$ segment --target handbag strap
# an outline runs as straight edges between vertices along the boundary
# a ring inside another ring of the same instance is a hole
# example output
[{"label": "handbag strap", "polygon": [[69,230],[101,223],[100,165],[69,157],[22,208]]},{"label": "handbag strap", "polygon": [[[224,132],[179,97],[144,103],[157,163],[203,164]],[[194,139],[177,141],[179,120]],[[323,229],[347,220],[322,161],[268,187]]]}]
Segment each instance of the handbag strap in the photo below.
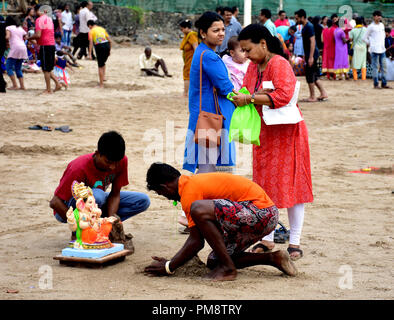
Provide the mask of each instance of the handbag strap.
[{"label": "handbag strap", "polygon": [[[203,54],[207,51],[205,50],[204,50],[201,55],[200,58],[200,91],[199,104],[200,114],[202,110],[202,70]],[[213,93],[215,106],[216,110],[216,114],[218,114],[222,115],[219,104],[218,100],[217,91],[215,87],[213,87]]]}]

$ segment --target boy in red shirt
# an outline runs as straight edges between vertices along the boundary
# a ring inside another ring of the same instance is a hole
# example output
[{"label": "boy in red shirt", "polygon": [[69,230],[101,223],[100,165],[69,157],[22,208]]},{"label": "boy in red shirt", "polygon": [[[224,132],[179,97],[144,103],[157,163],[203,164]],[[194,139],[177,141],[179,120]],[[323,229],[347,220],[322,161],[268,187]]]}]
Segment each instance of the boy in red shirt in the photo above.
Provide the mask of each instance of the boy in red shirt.
[{"label": "boy in red shirt", "polygon": [[153,163],[147,173],[147,188],[171,200],[180,201],[189,223],[190,234],[184,245],[171,260],[158,257],[152,257],[155,261],[149,266],[145,268],[145,272],[154,275],[164,275],[173,274],[175,269],[181,266],[197,254],[204,246],[205,239],[213,250],[208,258],[207,265],[212,270],[207,277],[215,281],[234,280],[238,269],[256,265],[272,265],[288,275],[294,276],[297,272],[287,252],[282,250],[268,253],[250,253],[244,251],[253,244],[262,236],[268,234],[275,229],[279,218],[278,210],[269,197],[259,185],[243,177],[225,173],[202,173],[190,177],[181,175],[179,171],[169,165],[161,163]]},{"label": "boy in red shirt", "polygon": [[[98,142],[98,148],[94,153],[83,155],[70,162],[65,170],[58,186],[50,203],[50,207],[54,210],[55,217],[59,222],[66,223],[67,219],[66,214],[69,207],[75,208],[76,202],[71,193],[71,186],[74,181],[83,182],[92,189],[96,202],[103,212],[102,217],[118,216],[122,222],[123,221],[141,212],[146,211],[150,204],[149,197],[144,193],[125,191],[121,191],[121,188],[129,184],[127,167],[128,161],[127,156],[125,156],[125,143],[121,135],[114,131],[110,131],[102,135]],[[110,193],[106,192],[107,187],[112,184]]]}]

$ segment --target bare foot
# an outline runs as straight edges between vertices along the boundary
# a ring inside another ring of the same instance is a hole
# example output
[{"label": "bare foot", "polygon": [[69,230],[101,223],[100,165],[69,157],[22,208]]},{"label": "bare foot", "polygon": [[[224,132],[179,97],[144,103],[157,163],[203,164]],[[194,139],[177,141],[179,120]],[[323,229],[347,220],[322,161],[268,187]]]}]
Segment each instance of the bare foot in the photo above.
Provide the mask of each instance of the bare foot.
[{"label": "bare foot", "polygon": [[59,91],[61,90],[62,86],[61,85],[57,85],[54,90],[54,92]]},{"label": "bare foot", "polygon": [[235,269],[228,269],[220,265],[219,265],[204,277],[204,279],[208,279],[214,281],[231,281],[236,279],[237,275],[237,270]]},{"label": "bare foot", "polygon": [[52,94],[52,91],[50,90],[51,91],[45,90],[40,94]]},{"label": "bare foot", "polygon": [[25,90],[25,87],[20,87],[19,89],[21,90]]},{"label": "bare foot", "polygon": [[289,255],[286,251],[282,250],[280,250],[272,253],[273,264],[272,265],[280,270],[287,275],[291,276],[295,276],[297,274],[297,270],[295,266],[291,260]]},{"label": "bare foot", "polygon": [[7,90],[16,90],[19,88],[17,87],[11,87],[7,88]]}]

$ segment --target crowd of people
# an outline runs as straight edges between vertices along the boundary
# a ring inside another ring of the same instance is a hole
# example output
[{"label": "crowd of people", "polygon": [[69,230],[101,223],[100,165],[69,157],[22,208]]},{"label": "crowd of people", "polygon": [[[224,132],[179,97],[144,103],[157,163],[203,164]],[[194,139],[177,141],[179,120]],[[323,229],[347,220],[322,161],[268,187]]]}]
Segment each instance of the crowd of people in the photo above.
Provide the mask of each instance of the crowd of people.
[{"label": "crowd of people", "polygon": [[[91,1],[84,1],[75,7],[74,15],[70,10],[70,4],[60,5],[54,10],[49,6],[38,4],[33,0],[29,5],[22,22],[10,15],[5,19],[0,15],[0,54],[1,58],[0,91],[4,93],[8,90],[25,90],[23,73],[42,72],[45,80],[45,89],[43,93],[51,93],[68,87],[70,83],[70,72],[74,72],[73,67],[81,67],[76,60],[84,57],[88,59],[97,60],[98,66],[98,86],[102,87],[105,80],[105,64],[110,54],[112,41],[106,30],[96,24],[97,18],[92,11],[93,5]],[[3,76],[4,71],[9,76],[12,86],[7,86]],[[51,81],[56,85],[52,91]]]},{"label": "crowd of people", "polygon": [[[361,79],[366,80],[367,46],[370,53],[374,88],[389,88],[386,81],[387,55],[391,60],[393,48],[392,30],[385,30],[381,20],[382,14],[377,11],[373,13],[373,22],[365,29],[363,17],[358,17],[342,26],[337,16],[309,19],[304,9],[294,12],[294,19],[288,19],[285,11],[280,11],[274,23],[269,9],[262,9],[259,16],[260,22],[243,27],[237,20],[237,8],[225,7],[203,13],[195,23],[196,32],[189,20],[182,21],[179,26],[184,36],[180,48],[183,58],[184,95],[188,98],[189,118],[185,141],[183,169],[192,172],[192,176],[183,175],[173,167],[162,163],[153,163],[146,174],[147,189],[176,202],[180,200],[184,214],[178,221],[187,227],[189,236],[184,245],[170,261],[156,256],[145,272],[152,275],[169,275],[199,252],[207,241],[213,250],[208,258],[207,266],[213,270],[208,277],[214,280],[235,280],[238,269],[256,265],[270,265],[293,277],[298,272],[292,262],[304,257],[300,244],[305,212],[305,204],[313,201],[308,130],[297,103],[297,72],[302,69],[311,95],[302,102],[324,101],[329,98],[320,78],[323,72],[330,79],[347,79],[351,68],[355,80],[360,69]],[[51,93],[51,80],[55,81],[55,92],[70,82],[65,68],[78,66],[75,55],[97,60],[100,88],[105,80],[106,62],[111,51],[111,39],[105,29],[96,25],[96,18],[92,12],[93,2],[83,2],[73,18],[67,5],[51,11],[50,7],[37,5],[29,9],[21,27],[10,17],[6,18],[4,39],[9,42],[0,53],[6,57],[6,69],[13,85],[7,89],[18,89],[25,89],[22,69],[23,63],[34,64],[42,69],[46,85],[45,93]],[[103,216],[114,216],[123,221],[148,209],[150,201],[146,194],[121,191],[128,183],[127,160],[125,153],[125,142],[119,133],[111,130],[100,137],[96,152],[78,157],[68,165],[50,203],[55,218],[62,223],[67,223],[66,213],[69,206],[75,206],[70,187],[73,181],[83,182],[92,189],[98,205],[103,208]],[[262,143],[253,145],[253,181],[233,174],[236,163],[236,150],[234,141],[229,141],[229,129],[235,109],[251,104],[255,105],[261,124],[259,139]],[[139,60],[141,74],[148,76],[172,77],[163,58],[153,53],[151,47],[146,47]],[[287,210],[290,227],[288,251],[274,251],[274,233],[281,208]],[[207,145],[206,140],[199,140],[202,117],[213,114],[222,121],[214,145]],[[287,106],[296,108],[297,119],[273,125],[266,120],[264,107],[271,111]],[[76,34],[72,50],[70,41],[72,32]],[[111,183],[111,192],[105,192]],[[321,95],[315,94],[316,87]],[[160,66],[164,74],[159,73]]]}]

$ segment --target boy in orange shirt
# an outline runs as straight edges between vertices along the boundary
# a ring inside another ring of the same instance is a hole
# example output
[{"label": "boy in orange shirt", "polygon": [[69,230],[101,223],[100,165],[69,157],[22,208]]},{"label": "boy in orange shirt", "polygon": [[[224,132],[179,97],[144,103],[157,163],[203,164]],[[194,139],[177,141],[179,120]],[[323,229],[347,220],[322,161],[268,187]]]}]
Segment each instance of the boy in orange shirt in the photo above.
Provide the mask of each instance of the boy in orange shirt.
[{"label": "boy in orange shirt", "polygon": [[287,252],[282,250],[266,253],[250,253],[244,251],[263,236],[273,231],[278,223],[279,213],[273,202],[259,185],[243,177],[225,173],[207,173],[190,176],[181,175],[179,171],[169,165],[161,163],[153,163],[147,173],[147,188],[171,200],[180,201],[189,223],[190,234],[184,245],[171,260],[159,257],[152,257],[155,261],[145,269],[146,274],[163,275],[173,274],[175,269],[181,266],[197,254],[204,246],[205,239],[213,250],[208,258],[207,265],[212,271],[206,276],[215,281],[234,280],[238,269],[256,265],[272,265],[288,275],[294,276],[297,272]]}]

